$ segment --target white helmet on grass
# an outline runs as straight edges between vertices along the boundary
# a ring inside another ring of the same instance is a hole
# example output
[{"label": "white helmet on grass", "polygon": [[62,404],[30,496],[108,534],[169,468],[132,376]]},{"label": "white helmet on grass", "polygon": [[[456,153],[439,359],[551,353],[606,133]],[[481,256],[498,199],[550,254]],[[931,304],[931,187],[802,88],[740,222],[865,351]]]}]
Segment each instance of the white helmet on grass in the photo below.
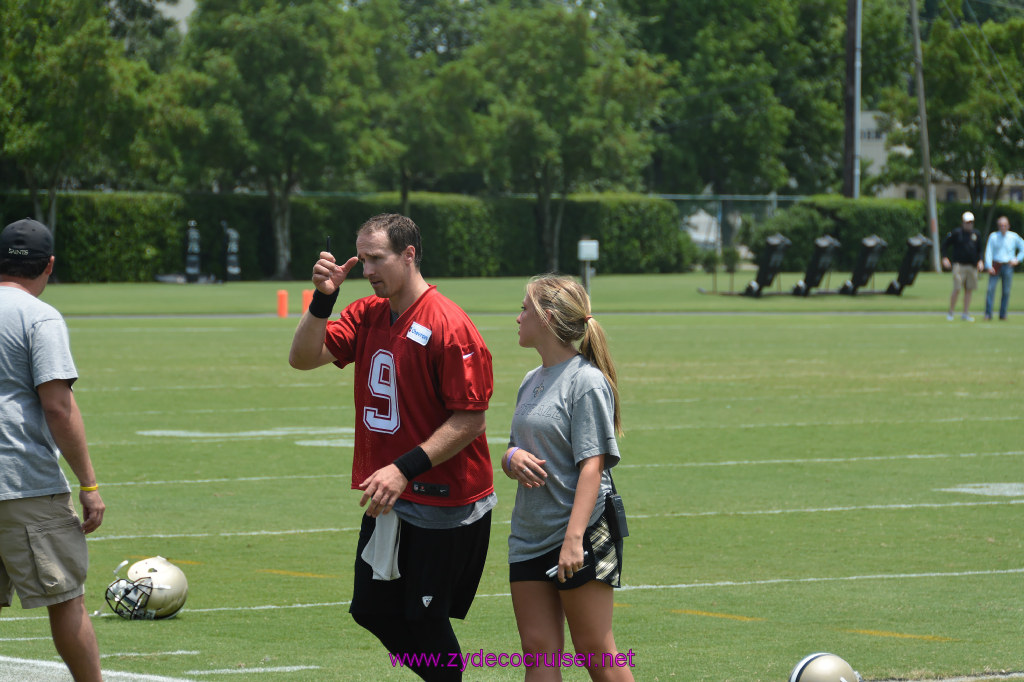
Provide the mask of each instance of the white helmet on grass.
[{"label": "white helmet on grass", "polygon": [[[156,556],[132,564],[128,571],[128,579],[119,578],[110,584],[106,591],[106,600],[117,615],[129,620],[154,620],[174,617],[185,604],[188,591],[188,583],[183,571],[163,557]],[[115,571],[115,575],[128,562],[124,561]]]},{"label": "white helmet on grass", "polygon": [[809,655],[798,663],[794,668],[789,678],[789,682],[861,682],[862,678],[845,660],[833,654],[824,652]]}]

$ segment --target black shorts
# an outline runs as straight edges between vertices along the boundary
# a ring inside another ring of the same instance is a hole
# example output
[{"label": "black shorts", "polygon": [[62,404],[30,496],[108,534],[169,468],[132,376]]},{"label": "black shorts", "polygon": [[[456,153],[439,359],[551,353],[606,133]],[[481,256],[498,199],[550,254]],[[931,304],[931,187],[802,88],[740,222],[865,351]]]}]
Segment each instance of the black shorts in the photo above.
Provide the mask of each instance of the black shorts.
[{"label": "black shorts", "polygon": [[401,577],[390,581],[374,580],[371,566],[360,557],[374,530],[376,520],[363,514],[355,561],[353,596],[349,611],[353,614],[375,614],[392,615],[409,620],[452,618],[464,619],[473,601],[484,567],[489,541],[491,514],[489,510],[481,519],[469,525],[451,529],[426,529],[401,520],[400,527],[398,566]]},{"label": "black shorts", "polygon": [[600,519],[588,528],[583,539],[583,550],[589,554],[584,563],[584,568],[577,572],[563,583],[558,582],[557,577],[550,578],[545,574],[550,568],[557,565],[561,547],[556,548],[538,557],[519,562],[511,563],[509,567],[509,582],[532,581],[550,581],[560,590],[572,589],[583,585],[592,580],[599,580],[615,587],[620,587],[623,546],[622,540],[612,540],[606,518],[603,514]]}]

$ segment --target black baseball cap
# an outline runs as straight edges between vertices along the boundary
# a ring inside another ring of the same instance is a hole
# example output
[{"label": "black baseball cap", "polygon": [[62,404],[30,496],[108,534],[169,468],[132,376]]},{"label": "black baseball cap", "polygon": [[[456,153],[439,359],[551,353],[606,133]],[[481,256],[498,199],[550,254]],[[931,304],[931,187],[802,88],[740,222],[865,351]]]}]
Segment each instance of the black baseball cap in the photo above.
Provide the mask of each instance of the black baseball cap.
[{"label": "black baseball cap", "polygon": [[53,236],[47,227],[38,221],[29,218],[25,218],[6,226],[0,234],[0,258],[26,260],[48,258],[53,255]]}]

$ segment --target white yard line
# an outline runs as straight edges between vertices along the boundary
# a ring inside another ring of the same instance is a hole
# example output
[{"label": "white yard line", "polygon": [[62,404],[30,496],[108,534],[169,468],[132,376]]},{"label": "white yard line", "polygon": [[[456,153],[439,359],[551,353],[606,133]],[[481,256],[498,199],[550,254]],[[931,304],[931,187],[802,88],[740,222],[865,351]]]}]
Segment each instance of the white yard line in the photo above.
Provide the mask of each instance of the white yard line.
[{"label": "white yard line", "polygon": [[[62,662],[26,659],[0,656],[0,682],[24,682],[28,680],[35,682],[71,682],[72,678],[67,668]],[[195,682],[187,678],[182,678],[119,672],[104,670],[103,675],[106,682]]]},{"label": "white yard line", "polygon": [[945,677],[923,680],[906,680],[902,678],[898,678],[890,680],[867,680],[864,682],[992,682],[995,680],[1024,680],[1024,672],[1016,672],[1014,673],[986,673],[983,675],[970,675],[966,677]]},{"label": "white yard line", "polygon": [[237,674],[250,675],[272,673],[279,673],[294,672],[312,670],[319,670],[320,666],[278,666],[280,667],[256,668],[235,668],[211,670],[194,670],[186,671],[185,674],[197,676],[210,675],[224,675]]}]

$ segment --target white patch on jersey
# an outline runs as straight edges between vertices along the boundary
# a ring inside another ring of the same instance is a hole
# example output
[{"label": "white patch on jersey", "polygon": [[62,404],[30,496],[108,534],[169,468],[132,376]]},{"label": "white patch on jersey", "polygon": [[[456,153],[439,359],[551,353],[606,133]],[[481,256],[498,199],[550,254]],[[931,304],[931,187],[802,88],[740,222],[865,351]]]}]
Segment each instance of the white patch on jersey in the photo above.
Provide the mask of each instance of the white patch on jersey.
[{"label": "white patch on jersey", "polygon": [[407,338],[425,347],[432,334],[431,330],[416,322],[413,322],[407,334]]},{"label": "white patch on jersey", "polygon": [[433,597],[429,595],[425,596],[422,596],[422,602],[424,606],[425,607],[429,607],[429,606],[432,601]]}]

